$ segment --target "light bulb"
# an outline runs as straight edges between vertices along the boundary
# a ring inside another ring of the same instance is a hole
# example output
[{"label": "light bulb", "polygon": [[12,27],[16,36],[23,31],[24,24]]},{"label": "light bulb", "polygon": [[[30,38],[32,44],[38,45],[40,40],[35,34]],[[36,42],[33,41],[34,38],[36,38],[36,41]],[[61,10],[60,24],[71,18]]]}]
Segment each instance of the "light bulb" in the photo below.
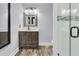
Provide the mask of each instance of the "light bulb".
[{"label": "light bulb", "polygon": [[65,15],[66,14],[66,10],[64,9],[61,11],[62,15]]},{"label": "light bulb", "polygon": [[25,10],[25,14],[28,14],[28,10]]},{"label": "light bulb", "polygon": [[74,9],[73,12],[76,13],[77,11],[77,9]]},{"label": "light bulb", "polygon": [[37,10],[34,10],[34,14],[37,14]]},{"label": "light bulb", "polygon": [[30,9],[30,14],[33,14],[33,10]]},{"label": "light bulb", "polygon": [[75,13],[76,15],[77,10],[78,9],[73,9],[71,13],[74,15]]}]

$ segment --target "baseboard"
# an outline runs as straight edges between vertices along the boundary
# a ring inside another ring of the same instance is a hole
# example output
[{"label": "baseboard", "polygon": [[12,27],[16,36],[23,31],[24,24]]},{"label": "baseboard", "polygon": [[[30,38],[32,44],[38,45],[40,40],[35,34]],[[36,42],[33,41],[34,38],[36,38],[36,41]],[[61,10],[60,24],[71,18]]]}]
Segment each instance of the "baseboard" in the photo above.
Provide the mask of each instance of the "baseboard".
[{"label": "baseboard", "polygon": [[9,56],[15,56],[16,54],[19,50],[18,48],[14,50]]},{"label": "baseboard", "polygon": [[45,42],[41,42],[43,43],[39,43],[39,46],[49,46],[49,45],[53,46],[53,43]]}]

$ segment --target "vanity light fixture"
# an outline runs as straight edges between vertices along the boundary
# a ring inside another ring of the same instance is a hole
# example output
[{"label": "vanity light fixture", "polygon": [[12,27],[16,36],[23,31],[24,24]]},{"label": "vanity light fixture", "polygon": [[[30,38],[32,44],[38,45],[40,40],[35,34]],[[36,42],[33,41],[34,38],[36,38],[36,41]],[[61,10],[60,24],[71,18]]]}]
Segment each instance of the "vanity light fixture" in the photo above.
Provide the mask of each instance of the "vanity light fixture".
[{"label": "vanity light fixture", "polygon": [[25,14],[28,15],[36,15],[37,13],[37,9],[34,7],[29,7],[25,9]]}]

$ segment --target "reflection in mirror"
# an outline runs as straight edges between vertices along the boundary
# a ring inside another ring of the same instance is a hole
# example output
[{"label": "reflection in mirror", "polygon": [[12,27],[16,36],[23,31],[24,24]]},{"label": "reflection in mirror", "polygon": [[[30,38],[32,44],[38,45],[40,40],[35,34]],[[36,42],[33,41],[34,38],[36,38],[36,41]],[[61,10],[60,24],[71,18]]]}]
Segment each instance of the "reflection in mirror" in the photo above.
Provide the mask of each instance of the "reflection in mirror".
[{"label": "reflection in mirror", "polygon": [[31,27],[37,26],[37,16],[35,15],[25,15],[24,13],[24,27],[30,26]]},{"label": "reflection in mirror", "polygon": [[10,42],[10,4],[5,3],[1,3],[0,6],[0,48],[1,48],[9,44]]}]

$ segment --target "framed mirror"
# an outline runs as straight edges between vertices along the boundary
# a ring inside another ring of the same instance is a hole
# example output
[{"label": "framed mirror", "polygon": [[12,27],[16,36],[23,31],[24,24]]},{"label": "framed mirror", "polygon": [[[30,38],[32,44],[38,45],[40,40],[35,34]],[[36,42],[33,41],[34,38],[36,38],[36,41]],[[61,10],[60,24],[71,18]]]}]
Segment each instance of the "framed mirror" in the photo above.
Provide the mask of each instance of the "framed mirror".
[{"label": "framed mirror", "polygon": [[24,11],[24,27],[33,27],[37,26],[37,17],[38,13],[37,8],[33,7],[27,7],[29,8],[25,8]]},{"label": "framed mirror", "polygon": [[10,44],[10,3],[0,3],[0,49],[4,47],[9,44]]}]

